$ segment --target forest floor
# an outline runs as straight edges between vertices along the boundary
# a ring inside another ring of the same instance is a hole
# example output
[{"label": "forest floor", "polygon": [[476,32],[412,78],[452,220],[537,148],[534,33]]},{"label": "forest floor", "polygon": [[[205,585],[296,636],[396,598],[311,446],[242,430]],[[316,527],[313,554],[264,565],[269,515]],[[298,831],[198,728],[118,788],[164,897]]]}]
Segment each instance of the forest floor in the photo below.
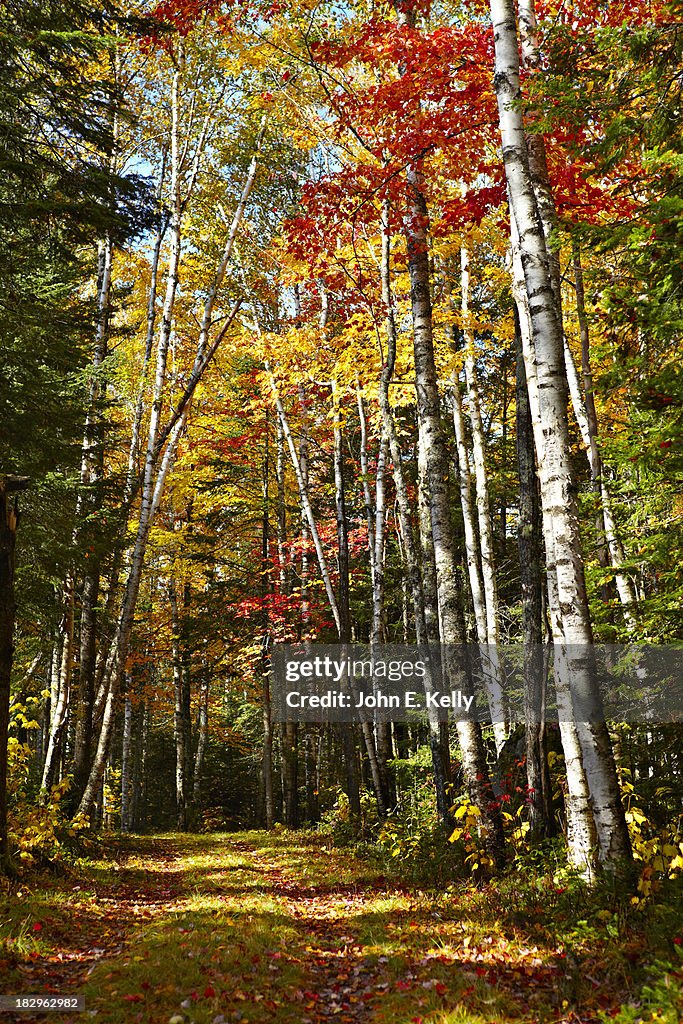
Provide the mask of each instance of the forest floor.
[{"label": "forest floor", "polygon": [[[647,1021],[676,1024],[683,1018],[680,973],[658,959],[646,927],[620,917],[619,908],[576,907],[561,887],[539,889],[535,898],[508,876],[508,885],[460,883],[438,894],[398,885],[347,852],[331,847],[323,836],[282,832],[142,837],[113,841],[107,855],[64,873],[10,884],[0,894],[0,991],[12,994],[85,995],[85,1013],[0,1013],[0,1021],[116,1022],[157,1024],[481,1024],[548,1022]],[[661,937],[673,955],[681,948],[676,933]]]}]

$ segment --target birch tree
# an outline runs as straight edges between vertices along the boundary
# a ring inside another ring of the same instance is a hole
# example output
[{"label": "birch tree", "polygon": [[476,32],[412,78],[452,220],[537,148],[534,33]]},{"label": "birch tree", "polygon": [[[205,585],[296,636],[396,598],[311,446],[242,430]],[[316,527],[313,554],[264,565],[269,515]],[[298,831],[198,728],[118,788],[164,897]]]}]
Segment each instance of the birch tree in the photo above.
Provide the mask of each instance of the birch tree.
[{"label": "birch tree", "polygon": [[[553,282],[542,218],[532,180],[521,107],[520,68],[515,10],[513,0],[491,0],[495,53],[495,82],[504,162],[512,215],[517,228],[533,345],[543,443],[538,455],[544,469],[541,485],[543,508],[553,530],[554,565],[561,634],[554,639],[563,646],[561,651],[573,697],[583,697],[600,717],[589,611],[584,580],[576,504],[571,473],[561,313]],[[630,847],[608,733],[604,722],[576,722],[586,780],[590,791],[601,863],[611,865],[630,859]]]},{"label": "birch tree", "polygon": [[[406,178],[408,197],[404,220],[408,257],[415,368],[419,450],[425,466],[425,478],[429,488],[431,538],[433,543],[442,641],[444,645],[446,678],[454,688],[464,683],[464,668],[460,652],[463,638],[455,545],[450,514],[449,468],[441,417],[439,392],[434,356],[429,258],[428,214],[419,160],[407,167]],[[479,808],[489,854],[496,863],[504,857],[502,826],[499,815],[494,809],[480,725],[470,720],[456,723],[466,781],[473,803]],[[413,28],[415,24],[415,9],[407,6],[397,8],[398,24]]]},{"label": "birch tree", "polygon": [[474,350],[474,339],[470,324],[470,262],[467,247],[463,245],[461,249],[461,310],[463,319],[464,357],[469,416],[471,427],[478,527],[485,609],[486,630],[478,639],[484,647],[481,653],[497,751],[499,755],[506,740],[504,685],[503,674],[498,652],[500,611],[499,607],[490,505],[484,434]]},{"label": "birch tree", "polygon": [[182,221],[199,174],[211,116],[215,112],[210,109],[201,126],[191,161],[187,164],[190,144],[189,137],[183,146],[180,139],[181,124],[180,92],[182,82],[183,62],[182,54],[173,67],[170,95],[170,194],[171,198],[170,249],[165,292],[156,348],[155,370],[150,409],[145,456],[139,490],[140,496],[137,526],[114,636],[106,668],[106,694],[97,751],[78,810],[79,815],[87,815],[92,808],[108,756],[116,703],[122,682],[146,551],[153,519],[162,497],[167,477],[173,463],[178,442],[186,423],[192,397],[209,364],[238,311],[239,303],[234,307],[210,344],[213,313],[256,175],[259,152],[265,124],[256,139],[256,147],[236,209],[228,226],[220,259],[209,285],[203,307],[192,370],[181,397],[163,426],[162,416],[166,393],[167,363],[180,270]]}]

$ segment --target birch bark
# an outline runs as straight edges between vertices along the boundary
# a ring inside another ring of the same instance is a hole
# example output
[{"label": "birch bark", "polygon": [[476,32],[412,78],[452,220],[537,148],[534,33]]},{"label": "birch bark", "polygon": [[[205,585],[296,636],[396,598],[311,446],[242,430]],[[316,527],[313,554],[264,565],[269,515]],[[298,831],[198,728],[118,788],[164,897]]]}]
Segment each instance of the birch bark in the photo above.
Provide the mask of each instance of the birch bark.
[{"label": "birch bark", "polygon": [[[228,232],[221,260],[205,300],[194,363],[188,386],[165,427],[161,426],[167,370],[167,361],[180,268],[182,218],[196,181],[208,127],[206,119],[196,147],[194,162],[185,196],[181,196],[181,178],[185,153],[181,153],[179,96],[183,66],[181,57],[174,68],[171,86],[171,183],[170,251],[165,294],[157,344],[154,381],[146,448],[140,491],[140,504],[137,528],[115,632],[105,670],[106,694],[97,749],[88,780],[77,813],[86,816],[92,808],[105,767],[110,746],[115,707],[125,666],[148,540],[153,520],[161,499],[168,474],[173,463],[177,444],[186,422],[193,394],[227,328],[220,331],[211,347],[207,349],[209,333],[216,301],[255,177],[262,131],[259,136],[245,184]],[[227,321],[228,326],[237,311],[237,306]]]},{"label": "birch bark", "polygon": [[529,792],[529,819],[533,835],[553,835],[552,793],[548,763],[545,724],[546,687],[543,645],[543,626],[541,517],[536,470],[533,426],[526,381],[519,318],[516,316],[516,428],[518,471],[520,491],[519,503],[518,540],[522,597],[522,628],[524,649],[526,769]]},{"label": "birch bark", "polygon": [[495,52],[495,83],[504,161],[512,215],[517,226],[533,341],[543,439],[539,460],[545,469],[541,480],[543,506],[552,525],[558,608],[561,616],[561,659],[566,668],[571,694],[591,706],[593,722],[577,721],[576,725],[594,816],[601,863],[608,865],[630,860],[631,852],[607,728],[599,719],[601,711],[596,681],[592,636],[584,580],[576,504],[571,473],[561,311],[552,272],[542,218],[543,213],[534,190],[521,110],[520,68],[514,0],[490,0]]},{"label": "birch bark", "polygon": [[507,736],[503,673],[498,652],[500,615],[496,579],[496,569],[489,496],[488,475],[485,450],[485,443],[475,359],[474,339],[470,325],[470,273],[469,254],[466,246],[461,246],[461,309],[463,320],[464,346],[469,418],[471,426],[477,514],[486,617],[486,632],[481,655],[497,753],[501,752]]},{"label": "birch bark", "polygon": [[[565,800],[569,862],[590,881],[594,874],[596,841],[595,828],[576,726],[571,718],[571,694],[568,680],[561,672],[562,665],[554,665],[555,685],[559,704],[570,709],[570,713],[560,716],[560,732],[565,761],[567,784]],[[541,497],[544,489],[545,462],[542,456],[544,443],[531,323],[515,220],[511,212],[512,246],[512,285],[518,316],[527,393],[537,459]],[[562,639],[562,626],[555,568],[555,544],[552,519],[545,503],[541,499],[541,517],[545,550],[546,582],[552,637]],[[527,694],[528,722],[533,725],[541,713],[538,692]]]},{"label": "birch bark", "polygon": [[[121,795],[120,826],[122,834],[131,831],[132,787],[132,704],[130,694],[127,692],[124,703],[121,772]],[[128,684],[130,688],[131,680],[129,676]]]},{"label": "birch bark", "polygon": [[487,644],[487,623],[478,539],[474,520],[470,464],[461,394],[458,380],[455,376],[451,383],[451,406],[456,444],[459,491],[463,517],[466,560],[478,642],[482,644]]},{"label": "birch bark", "polygon": [[56,691],[51,696],[51,707],[49,737],[41,782],[41,800],[46,801],[53,783],[58,763],[69,704],[73,663],[74,629],[74,583],[73,574],[68,572],[64,590],[64,610],[60,627],[60,633],[62,638],[61,655],[58,671],[56,675]]},{"label": "birch bark", "polygon": [[157,346],[155,375],[141,488],[138,524],[116,630],[106,669],[107,693],[97,750],[78,810],[79,815],[89,815],[103,776],[109,752],[113,723],[115,702],[120,688],[138,594],[145,552],[151,524],[155,477],[155,453],[160,426],[174,303],[178,284],[181,249],[181,218],[179,127],[179,95],[181,79],[181,62],[174,67],[171,88],[171,242],[164,301]]},{"label": "birch bark", "polygon": [[208,665],[203,665],[200,687],[200,697],[198,719],[198,737],[193,774],[193,804],[197,809],[201,793],[202,775],[204,760],[208,739],[209,696]]},{"label": "birch bark", "polygon": [[[408,581],[412,602],[416,639],[419,646],[427,645],[430,640],[430,630],[425,593],[426,584],[421,571],[420,554],[411,516],[411,506],[403,468],[403,457],[389,397],[389,387],[394,373],[397,344],[397,334],[394,299],[391,278],[391,243],[389,206],[386,200],[382,208],[382,252],[380,268],[387,344],[386,358],[380,374],[379,403],[384,435],[387,439],[392,466],[401,535],[403,542]],[[430,748],[438,816],[447,826],[452,822],[446,783],[446,769],[441,748],[440,725],[437,715],[429,715]],[[427,677],[424,682],[425,693],[435,690],[431,668],[427,663]],[[432,621],[438,626],[435,609],[432,614]]]},{"label": "birch bark", "polygon": [[[370,641],[372,650],[383,641],[385,631],[384,600],[385,581],[384,566],[386,510],[385,499],[385,481],[387,445],[383,431],[380,437],[375,483],[374,501],[371,493],[368,460],[368,431],[364,396],[359,382],[357,382],[356,394],[361,435],[360,450],[360,459],[367,528],[373,602]],[[390,723],[376,722],[375,727],[375,745],[384,802],[387,809],[395,803],[395,789],[388,765],[392,755]]]},{"label": "birch bark", "polygon": [[[462,658],[458,652],[463,640],[461,629],[457,567],[450,513],[450,499],[448,487],[448,461],[441,421],[438,387],[434,359],[429,261],[428,216],[419,161],[408,166],[406,173],[408,196],[404,225],[408,253],[420,451],[424,458],[428,486],[442,639],[446,656],[447,681],[455,688],[464,683]],[[494,862],[502,862],[505,853],[501,819],[493,801],[480,726],[473,721],[458,721],[457,728],[466,780],[472,801],[479,809],[488,852]],[[411,4],[396,4],[398,26],[415,27],[415,6]]]},{"label": "birch bark", "polygon": [[[263,727],[262,767],[263,783],[265,827],[270,830],[274,824],[273,756],[273,728],[271,708],[270,673],[270,624],[266,597],[272,584],[271,575],[269,543],[270,528],[269,521],[269,461],[268,438],[270,417],[266,412],[266,449],[262,472],[261,581],[262,616],[261,629],[261,665],[262,687],[261,700]],[[278,549],[280,585],[282,590],[284,567],[284,538],[281,534],[282,523],[279,508],[281,487],[284,501],[284,481],[280,476],[283,466],[283,437],[280,423],[278,419],[277,434],[278,533]]]},{"label": "birch bark", "polygon": [[[348,528],[346,505],[342,437],[341,410],[337,386],[333,381],[332,388],[333,416],[335,497],[337,520],[339,569],[340,617],[341,621],[340,640],[342,644],[349,643],[351,639]],[[364,719],[361,727],[372,778],[380,821],[386,817],[387,809],[387,796],[385,790],[384,777],[379,765],[372,724]]]},{"label": "birch bark", "polygon": [[[75,712],[74,753],[72,768],[75,792],[80,793],[84,785],[91,754],[93,729],[93,712],[97,635],[97,603],[100,586],[100,553],[94,549],[83,583],[81,598],[80,633],[80,649],[77,698]],[[93,488],[101,478],[104,458],[104,439],[100,405],[101,389],[98,373],[107,354],[110,312],[113,251],[112,238],[108,236],[100,246],[100,269],[98,277],[98,305],[96,333],[92,367],[93,374],[90,386],[89,405],[84,434],[80,474],[81,492],[76,520],[80,519],[80,504],[89,500],[84,492]],[[90,500],[96,508],[100,499],[93,494]]]},{"label": "birch bark", "polygon": [[614,577],[625,623],[630,632],[636,628],[637,620],[634,611],[637,605],[637,598],[632,581],[621,569],[625,555],[614,517],[611,495],[602,470],[596,436],[591,429],[590,420],[582,393],[573,355],[565,337],[564,344],[564,353],[567,376],[573,411],[600,496],[605,539],[607,544],[610,563],[614,571]]},{"label": "birch bark", "polygon": [[176,581],[172,576],[168,583],[168,592],[171,615],[171,642],[174,688],[174,733],[176,760],[176,802],[177,828],[182,831],[187,830],[191,780],[188,775],[188,767],[191,738],[191,729],[190,708],[191,694],[189,672],[186,662],[183,640],[185,624],[180,615]]}]

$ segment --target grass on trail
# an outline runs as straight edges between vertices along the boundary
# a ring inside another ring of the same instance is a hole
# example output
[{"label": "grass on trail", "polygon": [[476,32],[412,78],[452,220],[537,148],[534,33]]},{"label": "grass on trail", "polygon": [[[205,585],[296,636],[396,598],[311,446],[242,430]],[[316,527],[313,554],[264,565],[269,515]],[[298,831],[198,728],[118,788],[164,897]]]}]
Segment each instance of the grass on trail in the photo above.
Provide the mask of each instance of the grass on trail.
[{"label": "grass on trail", "polygon": [[544,880],[535,888],[511,875],[482,888],[466,883],[437,894],[397,886],[345,851],[331,848],[320,835],[279,832],[133,838],[121,842],[108,859],[83,862],[76,874],[13,884],[0,897],[0,992],[85,994],[86,1013],[40,1016],[0,1014],[0,1020],[78,1021],[220,1024],[477,1024],[608,1021],[677,1024],[683,1019],[680,967],[681,910],[672,904],[636,914],[624,902],[589,899],[581,906],[576,893]]}]

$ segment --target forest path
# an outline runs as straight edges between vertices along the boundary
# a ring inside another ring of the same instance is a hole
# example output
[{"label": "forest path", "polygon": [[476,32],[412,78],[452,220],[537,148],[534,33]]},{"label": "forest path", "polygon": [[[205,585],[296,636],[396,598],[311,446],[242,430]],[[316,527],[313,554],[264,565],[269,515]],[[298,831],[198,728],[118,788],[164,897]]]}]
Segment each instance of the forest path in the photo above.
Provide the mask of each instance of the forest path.
[{"label": "forest path", "polygon": [[438,895],[395,886],[352,855],[331,847],[321,835],[282,832],[128,838],[109,858],[84,864],[82,875],[57,878],[38,892],[16,886],[11,905],[25,908],[15,922],[22,941],[15,944],[0,990],[15,993],[84,994],[85,1014],[0,1014],[0,1022],[98,1021],[131,1024],[448,1024],[493,1024],[497,1022],[591,1022],[603,1019],[599,1012],[617,1004],[616,990],[595,978],[599,967],[585,957],[580,961],[549,941],[537,917],[549,908],[516,905],[512,896],[466,886]]}]

